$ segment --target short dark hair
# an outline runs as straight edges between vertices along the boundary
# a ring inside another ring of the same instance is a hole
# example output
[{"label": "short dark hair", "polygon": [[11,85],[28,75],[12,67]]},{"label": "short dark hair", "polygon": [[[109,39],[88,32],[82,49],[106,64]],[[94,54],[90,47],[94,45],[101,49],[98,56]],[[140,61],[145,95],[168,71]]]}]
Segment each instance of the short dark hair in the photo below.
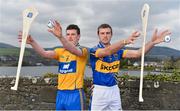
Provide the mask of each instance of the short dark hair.
[{"label": "short dark hair", "polygon": [[78,35],[80,34],[80,29],[77,25],[73,24],[69,24],[71,25],[67,26],[66,31],[69,30],[73,29],[76,30]]},{"label": "short dark hair", "polygon": [[101,24],[98,28],[97,33],[99,36],[99,29],[102,28],[110,28],[111,32],[112,35],[113,31],[112,33],[112,27],[108,24]]}]

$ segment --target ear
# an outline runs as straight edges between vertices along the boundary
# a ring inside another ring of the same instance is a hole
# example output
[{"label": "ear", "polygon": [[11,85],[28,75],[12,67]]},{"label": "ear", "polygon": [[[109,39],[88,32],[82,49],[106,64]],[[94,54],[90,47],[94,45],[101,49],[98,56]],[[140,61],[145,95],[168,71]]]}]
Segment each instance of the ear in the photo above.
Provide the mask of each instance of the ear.
[{"label": "ear", "polygon": [[80,39],[80,33],[77,37],[78,42]]}]

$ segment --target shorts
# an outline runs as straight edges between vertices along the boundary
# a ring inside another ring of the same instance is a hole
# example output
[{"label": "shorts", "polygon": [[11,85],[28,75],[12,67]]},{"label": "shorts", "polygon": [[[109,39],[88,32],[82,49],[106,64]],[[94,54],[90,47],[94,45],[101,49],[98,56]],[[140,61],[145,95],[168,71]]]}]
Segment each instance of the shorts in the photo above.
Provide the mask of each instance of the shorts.
[{"label": "shorts", "polygon": [[120,93],[120,89],[119,89],[118,85],[112,86],[110,87],[106,86],[94,85],[94,87],[92,97],[91,106],[91,110],[122,110],[121,101]]},{"label": "shorts", "polygon": [[76,89],[74,90],[59,90],[57,91],[56,102],[56,110],[84,110],[85,108],[85,98],[83,89]]}]

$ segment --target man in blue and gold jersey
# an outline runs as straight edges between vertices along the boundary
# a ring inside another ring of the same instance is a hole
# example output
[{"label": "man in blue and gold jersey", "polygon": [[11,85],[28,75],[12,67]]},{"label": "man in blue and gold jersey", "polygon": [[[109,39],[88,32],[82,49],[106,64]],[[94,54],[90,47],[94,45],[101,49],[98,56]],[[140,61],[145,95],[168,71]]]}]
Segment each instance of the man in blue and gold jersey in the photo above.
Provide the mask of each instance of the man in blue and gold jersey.
[{"label": "man in blue and gold jersey", "polygon": [[[62,34],[62,29],[60,24],[56,21],[55,20],[54,27],[50,29],[47,30],[56,36],[61,42],[63,44],[63,48],[57,48],[54,50],[49,50],[45,51],[30,35],[28,36],[27,43],[31,45],[35,50],[37,52],[43,57],[52,59],[56,59],[59,63],[58,73],[58,87],[56,99],[56,110],[84,110],[85,106],[85,98],[83,90],[83,86],[84,80],[83,82],[84,77],[84,73],[87,59],[88,52],[86,48],[81,48],[78,42],[79,42],[80,36],[80,30],[78,26],[73,24],[69,25],[66,30],[66,39]],[[22,34],[20,31],[19,36],[20,42],[22,38]]]},{"label": "man in blue and gold jersey", "polygon": [[[94,87],[92,95],[91,106],[91,110],[122,110],[120,92],[115,76],[115,73],[119,73],[120,61],[123,58],[137,58],[141,56],[141,49],[135,50],[127,50],[123,48],[125,45],[134,43],[134,42],[140,35],[139,31],[134,32],[126,39],[118,41],[118,42],[111,45],[110,42],[113,34],[111,26],[107,24],[103,24],[98,27],[97,35],[98,33],[99,39],[100,41],[98,45],[90,49],[90,60],[92,68],[93,74],[93,81]],[[159,34],[156,28],[152,37],[152,40],[147,43],[145,47],[145,51],[146,53],[155,45],[164,41],[165,36],[170,34],[171,32],[167,30],[161,31]]]}]

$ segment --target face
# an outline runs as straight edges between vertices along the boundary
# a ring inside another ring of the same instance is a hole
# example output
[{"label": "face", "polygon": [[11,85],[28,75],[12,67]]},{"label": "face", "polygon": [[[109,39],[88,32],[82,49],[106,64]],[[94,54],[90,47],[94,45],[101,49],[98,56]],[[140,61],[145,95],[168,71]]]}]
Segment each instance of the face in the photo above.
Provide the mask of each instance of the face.
[{"label": "face", "polygon": [[100,28],[99,31],[99,36],[98,34],[100,41],[101,42],[105,45],[109,45],[112,37],[111,29],[109,28]]},{"label": "face", "polygon": [[74,29],[70,29],[72,30],[67,30],[66,32],[66,36],[67,40],[74,44],[75,46],[77,44],[80,38],[80,35],[78,35],[76,30]]}]

